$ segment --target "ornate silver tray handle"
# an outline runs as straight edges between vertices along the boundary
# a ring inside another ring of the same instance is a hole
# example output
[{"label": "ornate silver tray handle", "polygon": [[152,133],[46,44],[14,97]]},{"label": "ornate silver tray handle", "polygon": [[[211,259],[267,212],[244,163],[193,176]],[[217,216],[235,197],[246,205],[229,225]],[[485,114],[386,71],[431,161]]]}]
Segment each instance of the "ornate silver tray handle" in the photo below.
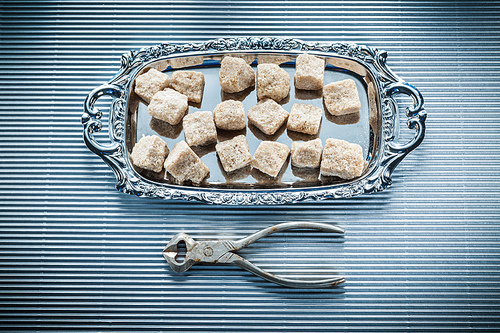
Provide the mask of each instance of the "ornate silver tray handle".
[{"label": "ornate silver tray handle", "polygon": [[[423,107],[423,98],[418,90],[395,75],[386,65],[387,53],[367,46],[341,43],[333,44],[309,43],[294,39],[249,37],[211,40],[198,44],[162,44],[142,49],[137,52],[130,51],[122,56],[121,69],[109,82],[93,90],[86,98],[82,118],[84,142],[90,150],[102,158],[113,170],[117,178],[116,187],[119,191],[143,197],[155,197],[165,199],[178,199],[217,204],[239,205],[296,203],[301,201],[346,198],[361,194],[381,191],[390,186],[393,171],[406,155],[419,146],[424,137],[426,113]],[[284,181],[275,187],[244,184],[238,187],[228,187],[217,181],[201,187],[175,185],[166,181],[148,178],[134,169],[129,159],[129,154],[139,132],[137,103],[134,99],[133,86],[135,77],[150,67],[165,70],[186,67],[203,68],[215,67],[225,54],[255,57],[262,55],[288,56],[293,64],[295,56],[305,52],[325,58],[332,75],[350,75],[356,78],[358,85],[364,89],[367,108],[365,117],[366,128],[360,136],[366,147],[365,170],[360,178],[348,181],[306,183]],[[406,108],[407,127],[416,131],[414,137],[407,143],[398,142],[398,105],[394,97],[399,94],[410,96],[413,103]],[[101,121],[102,113],[95,106],[97,99],[106,95],[114,98],[109,111],[109,143],[104,144],[97,141],[93,135],[102,129]]]}]

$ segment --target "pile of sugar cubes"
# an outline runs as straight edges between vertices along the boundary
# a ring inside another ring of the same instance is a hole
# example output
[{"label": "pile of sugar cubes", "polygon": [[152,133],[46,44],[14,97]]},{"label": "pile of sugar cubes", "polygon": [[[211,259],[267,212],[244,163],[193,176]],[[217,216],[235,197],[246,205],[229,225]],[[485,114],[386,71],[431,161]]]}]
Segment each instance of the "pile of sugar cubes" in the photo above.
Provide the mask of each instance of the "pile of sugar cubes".
[{"label": "pile of sugar cubes", "polygon": [[[247,121],[267,136],[275,135],[285,123],[287,130],[313,136],[319,133],[322,119],[322,109],[314,105],[297,103],[292,105],[290,113],[278,103],[290,94],[290,76],[279,64],[293,60],[290,56],[273,56],[259,55],[256,75],[250,64],[255,58],[225,56],[220,63],[219,80],[222,91],[226,93],[238,93],[255,86],[259,102],[245,112],[243,102],[236,100],[224,100],[211,111],[188,112],[188,102],[201,103],[205,85],[204,74],[196,71],[176,70],[170,76],[153,68],[135,78],[135,93],[148,103],[147,112],[155,119],[174,125],[182,123],[185,140],[181,140],[170,150],[161,138],[154,135],[144,136],[136,143],[130,156],[132,163],[137,167],[159,173],[164,168],[179,185],[188,182],[195,185],[200,184],[209,176],[210,170],[196,153],[196,147],[215,144],[215,149],[222,168],[228,174],[244,168],[252,167],[273,178],[277,178],[284,168],[289,156],[294,167],[316,169],[324,176],[334,176],[349,180],[361,176],[364,168],[363,152],[360,145],[329,137],[324,143],[318,138],[302,142],[294,141],[290,147],[282,143],[267,140],[261,141],[252,158],[245,135],[236,135],[231,139],[218,142],[217,129],[228,131],[239,131],[246,128]],[[325,60],[306,53],[297,56],[294,83],[298,90],[322,91],[325,111],[335,116],[360,112],[361,104],[355,82],[351,79],[324,84]]]}]

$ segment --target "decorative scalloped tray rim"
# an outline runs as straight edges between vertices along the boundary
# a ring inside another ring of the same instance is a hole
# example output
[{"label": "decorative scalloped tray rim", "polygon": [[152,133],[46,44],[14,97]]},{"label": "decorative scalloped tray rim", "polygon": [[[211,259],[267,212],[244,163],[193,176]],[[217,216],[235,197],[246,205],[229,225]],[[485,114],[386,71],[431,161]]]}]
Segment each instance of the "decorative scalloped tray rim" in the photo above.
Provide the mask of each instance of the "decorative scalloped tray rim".
[{"label": "decorative scalloped tray rim", "polygon": [[[344,43],[310,43],[295,39],[289,39],[265,37],[242,37],[240,38],[222,38],[195,44],[175,44],[165,43],[141,49],[137,52],[131,51],[123,55],[119,72],[107,83],[93,90],[86,98],[82,120],[84,128],[84,141],[88,148],[102,158],[113,170],[117,178],[116,188],[120,191],[143,197],[154,197],[168,200],[177,199],[215,204],[236,205],[259,205],[284,204],[331,199],[348,198],[365,193],[371,193],[381,191],[391,185],[393,171],[402,159],[422,142],[425,132],[426,113],[423,106],[423,98],[418,90],[395,75],[386,65],[387,52],[361,45]],[[130,164],[126,153],[125,138],[125,121],[129,87],[138,70],[153,61],[183,54],[191,55],[212,52],[249,51],[277,51],[312,52],[329,56],[337,56],[353,60],[363,65],[374,76],[380,100],[382,152],[376,156],[376,165],[360,178],[347,183],[306,188],[252,189],[227,189],[201,188],[156,183],[139,176]],[[398,105],[394,98],[395,94],[404,94],[412,98],[414,104],[406,107],[407,123],[408,128],[415,129],[415,135],[408,143],[400,144],[397,140]],[[115,98],[110,110],[110,144],[101,144],[94,139],[93,134],[101,129],[100,119],[102,114],[94,105],[99,97],[109,95]]]}]

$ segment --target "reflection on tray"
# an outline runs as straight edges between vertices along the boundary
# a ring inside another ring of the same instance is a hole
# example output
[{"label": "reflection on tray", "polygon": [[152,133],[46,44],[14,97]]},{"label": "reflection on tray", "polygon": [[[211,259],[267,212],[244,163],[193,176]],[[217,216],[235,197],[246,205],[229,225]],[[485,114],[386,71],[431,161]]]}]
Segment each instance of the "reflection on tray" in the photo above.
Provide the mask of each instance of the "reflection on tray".
[{"label": "reflection on tray", "polygon": [[168,123],[161,120],[155,118],[151,118],[150,125],[151,129],[158,133],[161,136],[168,137],[166,138],[176,139],[181,133],[183,128],[182,126],[182,122],[176,125],[172,125]]}]

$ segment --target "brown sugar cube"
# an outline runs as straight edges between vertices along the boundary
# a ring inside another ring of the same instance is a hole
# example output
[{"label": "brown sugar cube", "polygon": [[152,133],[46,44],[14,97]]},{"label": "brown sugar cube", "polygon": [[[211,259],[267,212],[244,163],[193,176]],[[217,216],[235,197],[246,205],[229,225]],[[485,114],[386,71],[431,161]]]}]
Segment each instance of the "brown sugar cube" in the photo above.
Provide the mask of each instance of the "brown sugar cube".
[{"label": "brown sugar cube", "polygon": [[182,119],[185,113],[188,108],[188,98],[184,95],[172,89],[168,88],[164,90],[157,92],[153,97],[147,109],[148,113],[153,117],[167,122],[172,125],[177,125]]},{"label": "brown sugar cube", "polygon": [[325,60],[308,54],[300,54],[296,59],[296,71],[294,77],[295,86],[297,89],[308,90],[317,90],[322,89],[323,85],[324,78]]},{"label": "brown sugar cube", "polygon": [[360,145],[341,140],[330,138],[326,140],[322,158],[320,170],[322,175],[327,176],[336,176],[345,179],[352,179],[361,176],[364,166],[363,153]]},{"label": "brown sugar cube", "polygon": [[151,99],[157,92],[162,90],[166,88],[170,85],[170,79],[168,75],[157,70],[152,68],[147,72],[140,75],[135,79],[135,86],[134,90],[136,94],[149,103]]},{"label": "brown sugar cube", "polygon": [[183,127],[187,144],[190,146],[207,145],[211,143],[217,142],[217,133],[215,124],[213,118],[211,111],[199,111],[194,113],[186,115],[183,121]]},{"label": "brown sugar cube", "polygon": [[272,141],[262,141],[259,145],[253,157],[252,162],[252,166],[260,171],[273,177],[277,176],[287,159],[290,152],[290,148],[284,144]]},{"label": "brown sugar cube", "polygon": [[180,141],[175,145],[166,159],[164,165],[166,171],[172,175],[179,184],[189,180],[196,184],[201,183],[206,178],[209,173],[209,169],[206,165],[194,152],[185,141]]},{"label": "brown sugar cube", "polygon": [[318,138],[313,140],[305,142],[293,142],[291,152],[291,162],[293,166],[300,167],[315,168],[319,168],[321,160],[322,152],[322,146],[321,139]]},{"label": "brown sugar cube", "polygon": [[329,113],[336,116],[341,115],[359,112],[361,107],[359,96],[355,82],[351,79],[348,79],[328,84],[323,87],[323,95],[325,106]]},{"label": "brown sugar cube", "polygon": [[228,173],[233,171],[244,167],[251,163],[251,156],[246,138],[244,135],[240,135],[233,138],[233,139],[218,143],[216,147],[217,154],[220,160],[223,167],[224,171]]},{"label": "brown sugar cube", "polygon": [[254,71],[251,66],[246,63],[244,59],[240,58],[230,57],[224,57],[220,64],[219,77],[220,85],[222,90],[229,93],[233,93],[242,91],[250,87],[255,85],[255,75]]},{"label": "brown sugar cube", "polygon": [[240,130],[245,128],[246,124],[244,106],[242,102],[233,100],[228,100],[218,104],[215,108],[213,112],[214,120],[216,127],[225,130]]},{"label": "brown sugar cube", "polygon": [[316,106],[307,104],[295,103],[297,104],[293,104],[287,124],[287,129],[293,131],[299,132],[307,134],[314,135],[318,133],[320,127],[322,116],[322,110]]},{"label": "brown sugar cube", "polygon": [[177,71],[172,74],[172,78],[170,86],[175,90],[187,96],[189,101],[197,103],[200,103],[202,99],[205,82],[203,73],[194,71]]},{"label": "brown sugar cube", "polygon": [[275,64],[265,63],[267,64],[259,64],[257,67],[257,96],[259,100],[263,99],[270,98],[276,101],[279,101],[283,99],[289,94],[290,88],[290,75],[282,68]]},{"label": "brown sugar cube", "polygon": [[278,103],[271,99],[267,99],[258,103],[258,104],[249,109],[247,115],[249,122],[258,128],[267,135],[273,135],[284,123],[288,119],[289,115],[287,111],[282,108]]},{"label": "brown sugar cube", "polygon": [[163,163],[166,157],[169,153],[169,150],[167,146],[167,143],[157,136],[155,135],[151,135],[149,136],[143,136],[135,145],[132,150],[130,157],[134,165],[143,169],[150,170],[154,172],[160,172],[163,167]]}]

